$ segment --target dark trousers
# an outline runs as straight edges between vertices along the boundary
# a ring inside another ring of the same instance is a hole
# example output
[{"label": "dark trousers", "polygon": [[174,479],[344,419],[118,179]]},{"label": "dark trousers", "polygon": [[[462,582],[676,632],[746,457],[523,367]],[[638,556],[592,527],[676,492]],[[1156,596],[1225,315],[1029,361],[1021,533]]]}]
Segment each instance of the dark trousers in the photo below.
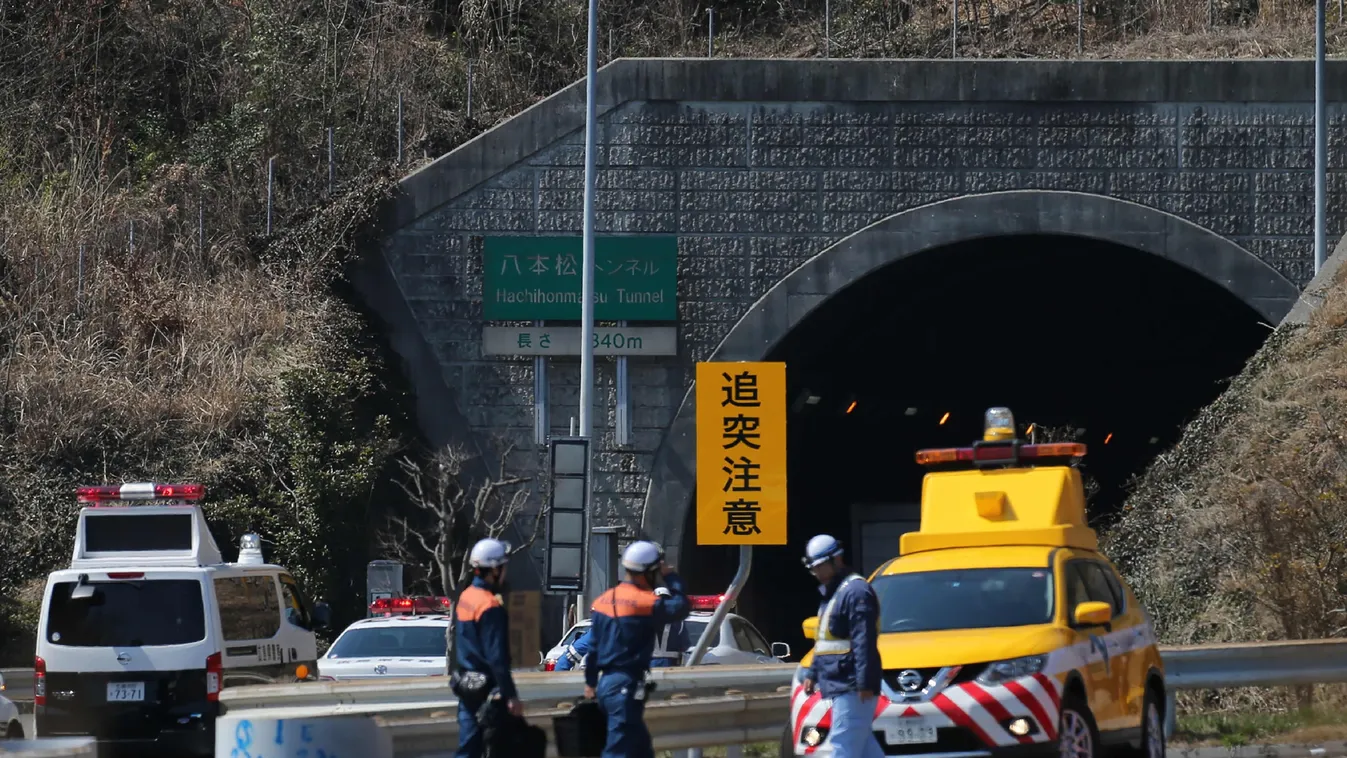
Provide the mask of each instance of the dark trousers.
[{"label": "dark trousers", "polygon": [[478,700],[470,701],[461,698],[458,705],[457,718],[459,729],[459,746],[454,758],[481,758],[484,752],[483,731],[477,720],[476,715],[486,700]]},{"label": "dark trousers", "polygon": [[654,758],[651,737],[643,719],[645,701],[635,699],[643,680],[626,673],[615,672],[602,674],[596,689],[597,702],[607,718],[607,741],[601,758]]}]

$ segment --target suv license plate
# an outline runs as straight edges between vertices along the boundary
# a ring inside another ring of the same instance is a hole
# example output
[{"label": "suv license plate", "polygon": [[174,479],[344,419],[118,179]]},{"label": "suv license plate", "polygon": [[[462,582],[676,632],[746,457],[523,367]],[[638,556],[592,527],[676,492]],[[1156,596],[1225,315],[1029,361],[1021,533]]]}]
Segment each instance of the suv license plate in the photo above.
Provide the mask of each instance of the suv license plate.
[{"label": "suv license plate", "polygon": [[112,702],[139,702],[144,700],[145,694],[145,687],[144,682],[110,682],[107,686],[107,701]]},{"label": "suv license plate", "polygon": [[903,718],[896,724],[884,726],[885,741],[890,745],[927,744],[937,742],[937,728],[924,720],[915,718]]}]

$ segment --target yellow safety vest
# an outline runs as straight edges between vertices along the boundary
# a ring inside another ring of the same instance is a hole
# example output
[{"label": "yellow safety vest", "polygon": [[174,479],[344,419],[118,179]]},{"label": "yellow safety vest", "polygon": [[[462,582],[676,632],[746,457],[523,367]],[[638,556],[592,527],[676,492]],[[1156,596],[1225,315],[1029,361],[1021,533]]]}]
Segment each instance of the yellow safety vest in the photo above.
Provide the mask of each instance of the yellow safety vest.
[{"label": "yellow safety vest", "polygon": [[835,605],[846,586],[855,580],[864,578],[854,573],[844,579],[825,608],[816,631],[816,642],[813,649],[814,655],[836,655],[848,653],[851,649],[850,638],[837,638],[832,635],[830,628],[830,622]]}]

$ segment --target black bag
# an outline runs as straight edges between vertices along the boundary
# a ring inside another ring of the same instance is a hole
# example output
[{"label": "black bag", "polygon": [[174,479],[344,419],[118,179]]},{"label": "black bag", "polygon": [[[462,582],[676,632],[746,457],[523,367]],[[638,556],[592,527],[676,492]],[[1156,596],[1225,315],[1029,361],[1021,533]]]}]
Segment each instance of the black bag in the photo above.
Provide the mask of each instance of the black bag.
[{"label": "black bag", "polygon": [[485,703],[476,714],[477,723],[483,731],[484,758],[546,758],[547,734],[542,728],[528,724],[525,719],[510,714],[503,699],[493,698]]},{"label": "black bag", "polygon": [[553,717],[553,726],[558,755],[564,758],[596,758],[601,755],[607,740],[607,719],[596,701],[580,699],[568,714]]}]

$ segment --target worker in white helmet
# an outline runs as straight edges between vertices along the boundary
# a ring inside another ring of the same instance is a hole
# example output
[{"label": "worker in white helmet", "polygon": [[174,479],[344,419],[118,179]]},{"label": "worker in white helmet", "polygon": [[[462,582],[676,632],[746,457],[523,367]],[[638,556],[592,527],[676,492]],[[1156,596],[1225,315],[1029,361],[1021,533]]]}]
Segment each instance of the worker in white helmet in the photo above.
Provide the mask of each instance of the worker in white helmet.
[{"label": "worker in white helmet", "polygon": [[874,700],[881,687],[882,664],[877,647],[879,607],[877,596],[867,581],[844,564],[842,544],[831,535],[814,536],[807,544],[803,563],[820,584],[821,600],[811,666],[802,684],[806,694],[812,694],[817,689],[822,698],[831,700],[831,740],[834,758],[883,758],[884,753],[875,737],[872,726],[875,710]]},{"label": "worker in white helmet", "polygon": [[[657,633],[656,640],[652,653],[651,668],[662,667],[676,667],[681,665],[685,653],[691,644],[685,620],[676,620],[660,627]],[[671,591],[666,586],[658,586],[654,588],[655,594],[662,597],[671,596]],[[665,555],[662,547],[657,543],[653,543],[659,552],[662,561]]]},{"label": "worker in white helmet", "polygon": [[[663,561],[660,549],[650,542],[638,541],[624,551],[622,562],[627,578],[597,598],[591,607],[593,643],[585,659],[585,697],[597,700],[607,719],[607,740],[601,758],[654,758],[651,737],[643,721],[645,700],[649,691],[646,682],[658,630],[669,623],[686,619],[691,609],[678,574]],[[670,593],[666,596],[656,595],[654,589],[661,576]]]},{"label": "worker in white helmet", "polygon": [[481,758],[485,749],[483,732],[476,717],[493,693],[504,701],[511,716],[522,717],[522,708],[511,674],[508,617],[501,595],[506,589],[506,574],[511,550],[508,542],[487,538],[476,543],[468,556],[474,575],[472,583],[464,589],[456,604],[454,632],[455,636],[454,652],[457,669],[451,674],[450,687],[458,697],[459,746],[455,758]]}]

